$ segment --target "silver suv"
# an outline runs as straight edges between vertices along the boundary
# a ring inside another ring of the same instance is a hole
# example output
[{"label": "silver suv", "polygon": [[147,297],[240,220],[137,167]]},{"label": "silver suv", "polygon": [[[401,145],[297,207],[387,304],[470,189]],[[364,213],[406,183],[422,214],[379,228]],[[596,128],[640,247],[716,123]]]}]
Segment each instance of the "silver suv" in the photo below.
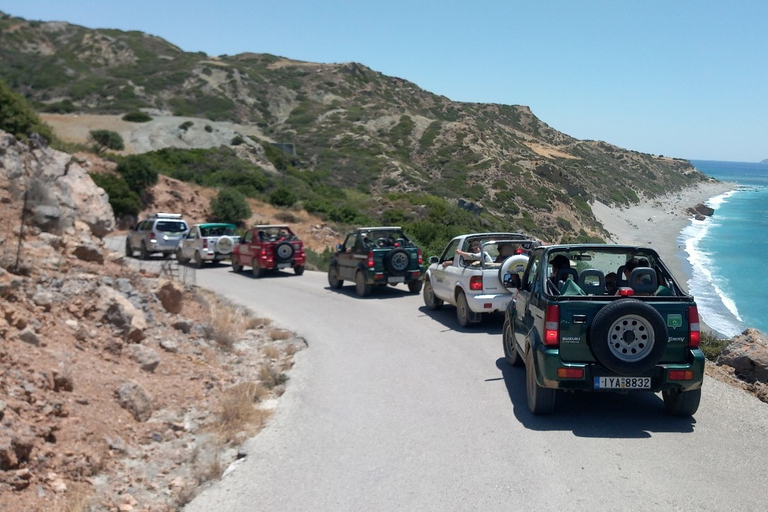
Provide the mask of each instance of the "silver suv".
[{"label": "silver suv", "polygon": [[126,237],[126,253],[127,257],[133,257],[134,251],[139,250],[141,259],[146,259],[154,253],[160,253],[166,258],[175,252],[181,241],[189,230],[187,223],[183,220],[180,214],[166,213],[157,213],[149,215],[130,230]]}]

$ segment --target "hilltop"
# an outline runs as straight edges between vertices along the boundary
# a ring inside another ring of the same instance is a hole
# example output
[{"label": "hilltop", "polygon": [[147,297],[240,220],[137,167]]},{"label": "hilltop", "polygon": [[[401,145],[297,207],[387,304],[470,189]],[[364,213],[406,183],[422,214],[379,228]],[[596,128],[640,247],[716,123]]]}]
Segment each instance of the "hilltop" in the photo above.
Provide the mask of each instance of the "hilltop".
[{"label": "hilltop", "polygon": [[[181,138],[196,148],[237,139],[253,151],[238,151],[266,175],[275,177],[275,170],[262,155],[264,145],[281,144],[293,150],[289,167],[282,172],[302,202],[322,216],[335,208],[350,208],[348,217],[415,225],[424,219],[424,205],[438,198],[452,208],[468,204],[478,226],[513,228],[553,241],[604,238],[605,232],[588,207],[593,200],[610,205],[626,205],[680,189],[707,179],[684,160],[630,151],[599,141],[579,140],[562,133],[538,119],[528,106],[455,102],[422,89],[407,80],[384,75],[358,63],[322,64],[257,53],[215,56],[187,52],[155,36],[133,31],[96,30],[61,22],[51,23],[32,22],[4,15],[0,21],[0,78],[26,97],[38,111],[72,116],[117,115],[140,109],[159,119],[172,119],[166,126],[143,139],[129,139],[127,145],[137,151],[172,145]],[[438,231],[431,225],[423,230],[423,236]],[[433,214],[431,224],[447,215]],[[180,124],[195,119],[187,131]],[[219,130],[220,138],[206,136]],[[444,220],[449,235],[451,223]]]}]

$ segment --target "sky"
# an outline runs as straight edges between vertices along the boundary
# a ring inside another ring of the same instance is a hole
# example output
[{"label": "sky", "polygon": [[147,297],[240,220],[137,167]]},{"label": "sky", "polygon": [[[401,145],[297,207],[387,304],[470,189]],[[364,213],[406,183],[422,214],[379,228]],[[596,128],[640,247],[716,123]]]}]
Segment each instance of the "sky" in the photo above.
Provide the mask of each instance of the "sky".
[{"label": "sky", "polygon": [[151,0],[0,0],[0,12],[30,20],[63,21],[87,27],[135,30],[158,36],[188,52],[204,52],[211,56],[254,52],[319,63],[357,62],[386,75],[403,78],[428,91],[456,101],[529,106],[537,117],[553,128],[579,139],[601,140],[634,151],[690,159],[758,162],[768,158],[768,2],[761,0],[490,0],[471,2],[464,0],[392,0],[380,1],[342,0]]}]

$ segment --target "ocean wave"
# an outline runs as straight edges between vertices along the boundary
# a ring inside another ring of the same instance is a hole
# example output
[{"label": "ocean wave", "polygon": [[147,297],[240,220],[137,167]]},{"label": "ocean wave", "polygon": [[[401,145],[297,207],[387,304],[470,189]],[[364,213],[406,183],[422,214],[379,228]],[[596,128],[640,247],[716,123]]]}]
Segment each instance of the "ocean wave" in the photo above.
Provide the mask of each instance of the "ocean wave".
[{"label": "ocean wave", "polygon": [[[691,224],[682,231],[679,237],[679,243],[684,249],[691,268],[691,278],[688,282],[688,287],[691,293],[696,299],[700,314],[704,322],[713,329],[726,336],[733,336],[743,331],[743,321],[734,300],[726,294],[720,285],[719,279],[712,273],[713,264],[710,254],[701,248],[702,242],[712,228],[718,226],[718,221],[716,217],[708,217],[703,220],[691,219]],[[706,204],[716,210],[739,190],[733,190],[709,199]]]}]

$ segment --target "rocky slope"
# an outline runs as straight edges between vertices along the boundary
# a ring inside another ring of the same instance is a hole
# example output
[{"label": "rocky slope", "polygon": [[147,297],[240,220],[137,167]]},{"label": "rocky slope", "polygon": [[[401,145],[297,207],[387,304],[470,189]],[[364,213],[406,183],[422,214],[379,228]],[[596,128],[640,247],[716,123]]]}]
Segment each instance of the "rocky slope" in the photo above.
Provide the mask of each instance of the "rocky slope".
[{"label": "rocky slope", "polygon": [[114,220],[103,190],[96,188],[78,159],[34,143],[28,147],[0,131],[0,216],[5,221],[0,231],[0,510],[175,510],[194,495],[202,482],[220,476],[227,465],[239,456],[237,446],[262,426],[283,389],[295,353],[306,345],[302,339],[208,293],[129,266],[121,254],[106,251],[102,237],[113,232]]}]

